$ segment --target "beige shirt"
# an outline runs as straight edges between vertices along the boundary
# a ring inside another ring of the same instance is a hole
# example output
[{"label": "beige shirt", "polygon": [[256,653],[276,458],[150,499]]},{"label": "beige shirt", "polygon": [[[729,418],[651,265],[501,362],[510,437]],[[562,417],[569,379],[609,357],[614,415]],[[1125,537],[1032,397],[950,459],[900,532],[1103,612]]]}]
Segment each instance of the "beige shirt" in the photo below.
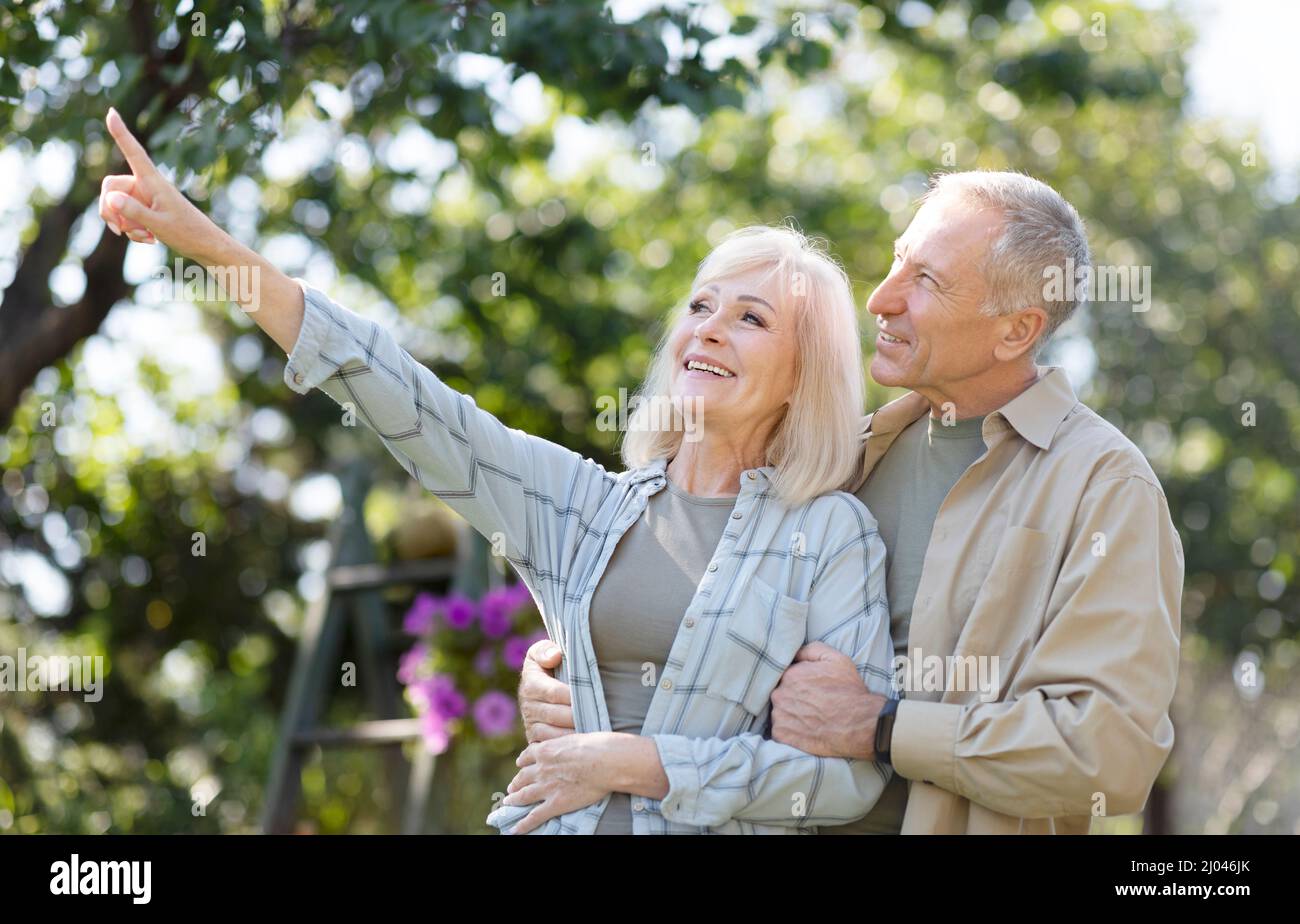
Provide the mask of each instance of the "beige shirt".
[{"label": "beige shirt", "polygon": [[[911,781],[902,833],[1087,833],[1092,816],[1139,812],[1174,743],[1169,711],[1178,672],[1183,553],[1161,486],[1145,458],[1125,436],[1077,400],[1062,368],[1045,367],[1035,385],[984,419],[983,436],[987,449],[954,485],[938,511],[911,617],[903,699],[898,708],[891,746],[894,771]],[[926,398],[910,392],[864,420],[864,468],[857,489],[903,429],[930,410]]]}]

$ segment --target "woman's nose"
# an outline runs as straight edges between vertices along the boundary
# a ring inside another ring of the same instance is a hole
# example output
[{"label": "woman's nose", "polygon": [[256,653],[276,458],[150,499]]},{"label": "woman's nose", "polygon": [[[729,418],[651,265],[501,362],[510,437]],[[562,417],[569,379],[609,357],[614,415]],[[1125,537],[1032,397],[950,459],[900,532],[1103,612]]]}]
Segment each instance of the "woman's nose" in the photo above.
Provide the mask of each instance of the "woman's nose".
[{"label": "woman's nose", "polygon": [[718,314],[714,313],[701,321],[695,328],[695,335],[697,339],[716,343],[724,341],[725,335],[725,325],[721,322]]}]

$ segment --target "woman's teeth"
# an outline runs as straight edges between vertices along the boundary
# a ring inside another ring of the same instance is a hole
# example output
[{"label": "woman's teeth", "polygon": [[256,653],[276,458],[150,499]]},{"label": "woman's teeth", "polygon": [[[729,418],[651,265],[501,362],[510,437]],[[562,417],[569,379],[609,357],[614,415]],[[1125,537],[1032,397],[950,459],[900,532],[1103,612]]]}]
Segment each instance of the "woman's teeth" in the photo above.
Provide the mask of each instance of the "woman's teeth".
[{"label": "woman's teeth", "polygon": [[709,372],[722,377],[732,377],[734,374],[720,367],[692,360],[687,363],[688,370],[700,370]]},{"label": "woman's teeth", "polygon": [[880,336],[885,342],[894,343],[903,343],[906,342],[881,331]]}]

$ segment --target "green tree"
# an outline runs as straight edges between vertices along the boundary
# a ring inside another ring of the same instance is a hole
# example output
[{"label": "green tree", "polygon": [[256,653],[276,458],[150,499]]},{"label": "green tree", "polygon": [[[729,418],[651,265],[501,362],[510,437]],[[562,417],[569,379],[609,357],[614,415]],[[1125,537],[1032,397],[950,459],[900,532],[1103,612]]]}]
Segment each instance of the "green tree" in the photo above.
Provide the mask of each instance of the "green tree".
[{"label": "green tree", "polygon": [[[1198,657],[1224,657],[1253,646],[1273,671],[1295,664],[1300,602],[1296,586],[1299,401],[1300,211],[1238,139],[1185,115],[1184,53],[1192,32],[1174,15],[1115,5],[953,3],[834,7],[815,14],[774,6],[732,18],[699,4],[618,22],[596,5],[224,4],[64,4],[43,15],[24,5],[0,10],[0,142],[27,163],[62,152],[77,165],[66,191],[38,185],[0,245],[0,396],[3,539],[68,576],[72,603],[66,615],[41,615],[19,592],[0,593],[0,648],[42,644],[108,654],[111,686],[95,710],[32,696],[0,705],[0,808],[19,830],[242,830],[254,822],[297,614],[297,579],[322,527],[293,513],[289,489],[358,447],[400,481],[402,473],[368,435],[342,426],[332,401],[294,396],[279,381],[284,363],[233,309],[199,318],[222,343],[220,384],[196,393],[187,357],[143,363],[128,391],[97,384],[115,318],[139,314],[123,239],[102,233],[93,209],[101,175],[118,171],[101,122],[113,104],[205,209],[293,272],[337,280],[341,299],[398,324],[411,351],[503,420],[615,465],[616,435],[596,429],[596,398],[639,383],[664,310],[682,296],[697,261],[729,227],[791,218],[832,242],[864,295],[888,270],[890,246],[934,170],[1021,168],[1057,186],[1087,218],[1098,263],[1152,267],[1150,310],[1099,302],[1063,332],[1053,356],[1091,372],[1082,396],[1143,447],[1163,482],[1187,552],[1184,647]],[[363,766],[343,764],[339,797],[313,768],[307,806],[327,831],[373,824],[376,801],[354,793]],[[228,812],[193,818],[190,791],[206,777],[219,778]],[[49,280],[81,271],[86,285],[67,305]],[[150,439],[129,429],[145,412],[170,425]],[[197,560],[188,551],[196,529],[219,551]]]}]

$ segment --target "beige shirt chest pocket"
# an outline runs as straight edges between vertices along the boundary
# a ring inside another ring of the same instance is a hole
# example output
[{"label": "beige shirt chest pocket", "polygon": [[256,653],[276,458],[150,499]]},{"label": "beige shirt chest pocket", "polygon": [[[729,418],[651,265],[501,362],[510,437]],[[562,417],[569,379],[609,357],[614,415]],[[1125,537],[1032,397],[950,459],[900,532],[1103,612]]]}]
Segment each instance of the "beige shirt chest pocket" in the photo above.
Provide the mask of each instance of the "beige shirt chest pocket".
[{"label": "beige shirt chest pocket", "polygon": [[714,642],[705,665],[708,693],[741,705],[750,715],[763,716],[768,708],[772,692],[806,638],[809,604],[780,593],[758,578],[751,578],[746,583],[741,597],[727,621],[724,632]]},{"label": "beige shirt chest pocket", "polygon": [[1034,642],[1041,632],[1046,591],[1052,582],[1051,566],[1054,537],[1049,533],[1023,526],[1012,526],[1005,531],[976,593],[970,615],[960,634],[956,648],[961,653],[1009,657]]}]

